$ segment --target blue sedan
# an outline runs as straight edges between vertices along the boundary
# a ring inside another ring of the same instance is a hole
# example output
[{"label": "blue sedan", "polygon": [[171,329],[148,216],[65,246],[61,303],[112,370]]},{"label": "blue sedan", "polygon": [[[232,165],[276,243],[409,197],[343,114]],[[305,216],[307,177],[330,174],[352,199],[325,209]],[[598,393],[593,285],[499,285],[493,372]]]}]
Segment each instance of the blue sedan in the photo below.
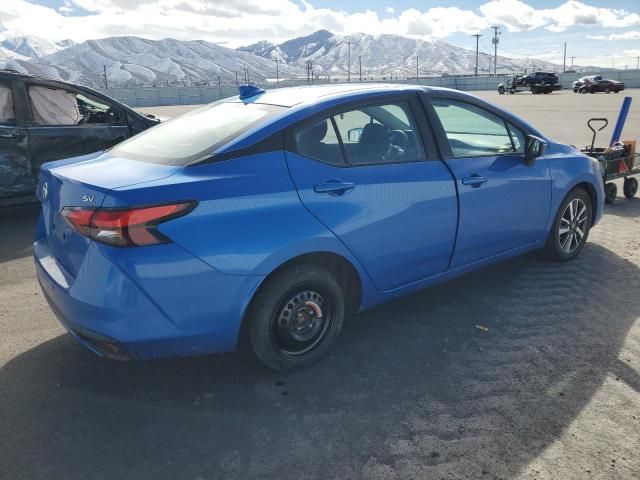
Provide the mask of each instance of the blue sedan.
[{"label": "blue sedan", "polygon": [[34,245],[37,275],[46,298],[64,326],[85,348],[111,359],[137,359],[233,351],[245,338],[265,365],[281,371],[308,365],[322,357],[336,340],[348,315],[478,268],[537,249],[554,262],[575,259],[603,212],[603,185],[597,162],[569,146],[554,142],[525,121],[471,95],[452,90],[405,85],[341,85],[265,90],[243,86],[239,96],[216,102],[148,130],[107,151],[43,165],[37,191],[43,206]]}]

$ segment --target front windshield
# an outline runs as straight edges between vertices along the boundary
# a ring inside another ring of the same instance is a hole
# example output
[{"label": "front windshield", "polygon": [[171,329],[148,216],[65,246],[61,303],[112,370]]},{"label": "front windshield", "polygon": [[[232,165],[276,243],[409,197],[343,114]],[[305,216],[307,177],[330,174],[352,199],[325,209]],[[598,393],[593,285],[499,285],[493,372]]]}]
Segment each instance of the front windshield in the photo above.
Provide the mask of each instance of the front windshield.
[{"label": "front windshield", "polygon": [[210,155],[217,149],[251,128],[283,111],[284,107],[252,103],[230,102],[216,102],[176,118],[153,127],[110,149],[112,154],[136,160],[159,164],[185,166]]}]

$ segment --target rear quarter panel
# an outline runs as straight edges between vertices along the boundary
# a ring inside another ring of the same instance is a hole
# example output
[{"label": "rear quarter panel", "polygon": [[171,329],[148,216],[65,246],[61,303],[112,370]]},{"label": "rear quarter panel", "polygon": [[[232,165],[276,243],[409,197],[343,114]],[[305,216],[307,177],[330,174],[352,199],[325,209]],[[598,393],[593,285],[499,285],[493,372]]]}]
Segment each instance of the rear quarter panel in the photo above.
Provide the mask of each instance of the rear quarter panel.
[{"label": "rear quarter panel", "polygon": [[360,274],[365,291],[370,280],[357,261],[337,238],[310,214],[301,203],[288,172],[283,151],[277,151],[185,168],[171,177],[145,184],[112,190],[103,206],[128,205],[191,199],[199,201],[199,205],[188,215],[160,225],[159,230],[177,244],[223,274],[265,276],[287,261],[300,255],[313,252],[328,252],[337,254],[349,260]]}]

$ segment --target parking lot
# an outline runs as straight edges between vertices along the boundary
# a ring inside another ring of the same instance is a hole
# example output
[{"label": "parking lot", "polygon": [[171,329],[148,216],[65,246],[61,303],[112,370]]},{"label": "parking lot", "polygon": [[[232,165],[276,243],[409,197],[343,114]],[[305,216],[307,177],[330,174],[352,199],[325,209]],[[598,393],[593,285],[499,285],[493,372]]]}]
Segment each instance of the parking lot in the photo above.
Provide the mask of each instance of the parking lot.
[{"label": "parking lot", "polygon": [[[565,264],[549,264],[530,254],[465,276],[364,313],[347,324],[331,356],[310,369],[288,375],[271,373],[246,353],[130,363],[102,360],[87,352],[64,333],[39,291],[31,258],[31,240],[38,211],[33,207],[0,211],[0,478],[17,479],[321,479],[640,479],[640,199],[619,199],[607,209],[578,260]],[[623,137],[640,140],[640,89],[620,94],[579,95],[568,92],[540,95],[479,92],[480,96],[514,111],[557,140],[584,146],[592,139],[585,120],[595,116],[609,117],[611,124],[600,139],[607,144],[624,94],[635,98]],[[152,107],[142,110],[170,117],[194,107]]]}]

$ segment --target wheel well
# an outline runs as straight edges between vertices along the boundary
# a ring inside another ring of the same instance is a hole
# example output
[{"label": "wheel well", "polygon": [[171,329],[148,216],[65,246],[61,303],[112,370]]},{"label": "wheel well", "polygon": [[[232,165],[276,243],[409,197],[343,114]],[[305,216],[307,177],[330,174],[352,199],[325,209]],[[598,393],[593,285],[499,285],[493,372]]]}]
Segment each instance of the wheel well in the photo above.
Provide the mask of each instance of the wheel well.
[{"label": "wheel well", "polygon": [[340,284],[345,294],[346,304],[348,311],[357,312],[360,308],[362,296],[362,285],[360,277],[357,271],[350,261],[339,255],[328,252],[314,252],[293,258],[281,265],[267,276],[263,282],[263,285],[270,277],[284,269],[288,268],[294,265],[314,265],[322,268],[332,273]]},{"label": "wheel well", "polygon": [[[341,286],[345,295],[345,304],[347,313],[357,313],[360,308],[362,300],[362,283],[359,274],[351,262],[339,255],[329,252],[315,252],[298,256],[291,259],[284,263],[267,275],[258,289],[254,294],[254,299],[259,290],[275,275],[283,270],[291,267],[295,265],[315,265],[331,272],[335,277]],[[239,336],[239,343],[246,341],[247,335],[247,314],[251,307],[251,301],[246,310]]]},{"label": "wheel well", "polygon": [[595,187],[591,183],[587,182],[583,182],[576,185],[572,190],[575,190],[576,188],[580,188],[586,191],[590,198],[592,206],[592,215],[591,224],[595,219],[597,214],[596,210],[598,207],[597,197],[597,193]]}]

